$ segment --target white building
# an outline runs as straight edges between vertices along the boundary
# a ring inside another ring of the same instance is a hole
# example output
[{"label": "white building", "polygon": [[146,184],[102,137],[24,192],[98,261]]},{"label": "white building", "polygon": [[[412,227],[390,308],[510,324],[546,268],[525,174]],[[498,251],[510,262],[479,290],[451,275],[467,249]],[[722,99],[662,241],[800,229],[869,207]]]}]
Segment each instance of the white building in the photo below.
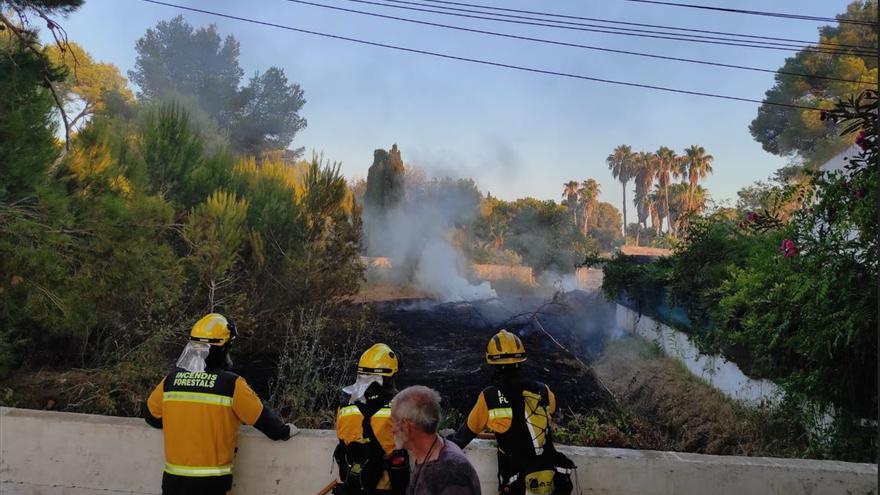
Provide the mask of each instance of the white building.
[{"label": "white building", "polygon": [[861,150],[857,145],[854,144],[849,147],[832,158],[820,167],[821,170],[826,171],[844,170],[847,163],[844,158],[852,157],[859,154]]}]

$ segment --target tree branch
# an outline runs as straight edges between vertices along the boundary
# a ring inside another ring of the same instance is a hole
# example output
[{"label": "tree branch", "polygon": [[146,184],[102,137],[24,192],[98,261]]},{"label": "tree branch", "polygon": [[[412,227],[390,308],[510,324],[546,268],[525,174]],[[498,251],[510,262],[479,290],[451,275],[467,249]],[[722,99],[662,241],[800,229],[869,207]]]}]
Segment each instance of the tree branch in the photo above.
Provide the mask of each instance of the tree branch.
[{"label": "tree branch", "polygon": [[86,101],[85,105],[82,111],[73,118],[70,122],[71,128],[75,128],[77,122],[84,117],[89,114],[90,114],[93,109],[93,107],[90,102]]},{"label": "tree branch", "polygon": [[[65,144],[64,151],[58,159],[50,166],[50,173],[53,173],[56,167],[69,151],[70,147],[71,123],[64,106],[63,100],[59,95],[50,77],[51,72],[47,60],[42,51],[37,48],[33,34],[23,28],[17,26],[0,12],[0,22],[14,34],[24,45],[30,51],[34,53],[43,64],[43,83],[50,91],[61,116],[65,131]],[[62,51],[66,51],[68,46],[66,35],[59,25],[53,21],[45,14],[36,9],[37,14],[46,21],[49,28]],[[14,10],[24,25],[25,16],[18,8],[12,6],[13,12]],[[55,30],[60,30],[63,36],[59,37]]]}]

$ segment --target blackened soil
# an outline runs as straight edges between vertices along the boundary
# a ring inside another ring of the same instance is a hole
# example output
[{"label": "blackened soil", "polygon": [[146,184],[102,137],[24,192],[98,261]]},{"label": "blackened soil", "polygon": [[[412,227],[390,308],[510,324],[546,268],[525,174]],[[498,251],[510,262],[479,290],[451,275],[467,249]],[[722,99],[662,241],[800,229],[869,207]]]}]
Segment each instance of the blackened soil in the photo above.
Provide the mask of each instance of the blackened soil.
[{"label": "blackened soil", "polygon": [[440,304],[423,301],[398,304],[389,302],[372,305],[385,327],[377,331],[376,339],[384,341],[401,354],[403,368],[398,376],[398,388],[419,384],[436,389],[443,396],[445,408],[453,408],[465,416],[473,405],[479,392],[490,383],[491,369],[485,362],[486,343],[501,327],[518,334],[526,347],[528,359],[524,365],[524,376],[547,383],[556,395],[560,410],[571,413],[589,413],[597,408],[613,409],[612,401],[587,365],[599,352],[613,320],[613,307],[599,298],[575,291],[554,302],[530,298]]}]

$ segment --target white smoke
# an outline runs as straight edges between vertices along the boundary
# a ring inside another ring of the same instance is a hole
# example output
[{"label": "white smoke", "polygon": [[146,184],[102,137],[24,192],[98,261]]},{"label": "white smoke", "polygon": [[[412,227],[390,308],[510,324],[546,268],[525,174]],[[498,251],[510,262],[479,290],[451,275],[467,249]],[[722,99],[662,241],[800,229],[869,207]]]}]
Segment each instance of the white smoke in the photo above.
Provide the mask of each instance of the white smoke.
[{"label": "white smoke", "polygon": [[540,286],[552,289],[555,291],[564,293],[576,290],[582,289],[579,285],[577,277],[573,274],[561,274],[548,270],[538,275],[537,280]]},{"label": "white smoke", "polygon": [[433,183],[407,184],[406,200],[400,205],[382,215],[365,211],[364,220],[365,238],[369,255],[387,257],[391,262],[391,268],[383,273],[382,277],[396,283],[410,283],[420,290],[443,302],[458,302],[498,297],[488,282],[472,283],[466,278],[470,270],[469,262],[453,240],[455,222],[469,221],[478,212],[472,196],[458,195],[454,189],[444,189],[440,195],[437,190],[426,191]]},{"label": "white smoke", "polygon": [[496,293],[489,282],[485,281],[479,284],[472,284],[460,274],[464,258],[447,240],[442,238],[438,239],[434,238],[428,240],[423,249],[418,260],[413,280],[419,288],[435,295],[445,302],[453,302],[477,300],[497,297]]}]

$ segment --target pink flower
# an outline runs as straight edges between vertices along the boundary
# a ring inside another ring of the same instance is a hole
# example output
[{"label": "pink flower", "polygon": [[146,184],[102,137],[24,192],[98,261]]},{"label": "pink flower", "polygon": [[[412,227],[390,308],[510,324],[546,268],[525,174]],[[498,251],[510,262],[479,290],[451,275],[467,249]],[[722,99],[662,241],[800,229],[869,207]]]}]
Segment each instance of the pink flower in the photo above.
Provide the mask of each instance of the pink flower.
[{"label": "pink flower", "polygon": [[746,220],[753,223],[757,221],[759,217],[757,213],[753,212],[748,212],[746,215]]},{"label": "pink flower", "polygon": [[865,195],[865,190],[863,189],[859,189],[854,192],[853,195],[856,199],[862,199]]},{"label": "pink flower", "polygon": [[793,257],[798,254],[797,247],[793,240],[788,239],[784,239],[781,244],[781,252],[785,258],[789,258]]},{"label": "pink flower", "polygon": [[858,135],[855,142],[861,149],[866,151],[869,148],[870,144],[868,141],[868,137],[866,131],[862,130]]}]

